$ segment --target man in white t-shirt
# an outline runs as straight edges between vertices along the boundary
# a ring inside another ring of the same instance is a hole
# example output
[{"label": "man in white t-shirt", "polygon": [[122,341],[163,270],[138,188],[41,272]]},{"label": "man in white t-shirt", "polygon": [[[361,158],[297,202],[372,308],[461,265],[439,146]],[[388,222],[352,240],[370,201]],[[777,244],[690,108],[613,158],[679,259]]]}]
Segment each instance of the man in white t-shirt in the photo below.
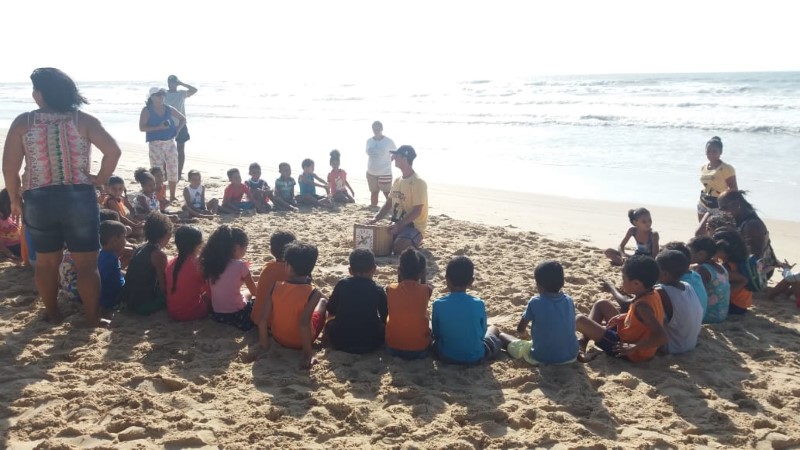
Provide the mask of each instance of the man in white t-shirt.
[{"label": "man in white t-shirt", "polygon": [[379,121],[375,121],[372,125],[374,136],[368,139],[366,145],[366,152],[368,155],[368,162],[367,179],[369,188],[371,195],[371,207],[376,208],[378,205],[379,191],[382,191],[387,200],[392,182],[392,157],[390,152],[396,150],[395,143],[389,138],[383,135],[383,124]]},{"label": "man in white t-shirt", "polygon": [[[185,99],[195,94],[198,90],[194,87],[182,82],[174,75],[168,76],[168,90],[166,93],[165,103],[179,111],[185,118]],[[180,129],[176,138],[178,157],[178,167],[179,179],[182,179],[182,174],[185,158],[185,144],[190,138],[187,126],[185,126]],[[187,90],[178,90],[177,86],[183,86]]]}]

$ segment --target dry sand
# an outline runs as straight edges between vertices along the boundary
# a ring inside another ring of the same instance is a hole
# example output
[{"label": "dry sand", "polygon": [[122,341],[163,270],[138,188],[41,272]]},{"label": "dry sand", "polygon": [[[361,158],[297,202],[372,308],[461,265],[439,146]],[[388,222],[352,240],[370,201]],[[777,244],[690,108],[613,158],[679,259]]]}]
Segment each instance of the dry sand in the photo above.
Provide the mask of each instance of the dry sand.
[{"label": "dry sand", "polygon": [[[469,368],[444,365],[431,359],[406,363],[380,353],[358,356],[321,349],[318,364],[309,373],[299,370],[299,353],[277,347],[251,365],[241,360],[257,337],[208,320],[191,323],[173,323],[163,311],[147,318],[119,312],[112,330],[87,330],[74,327],[82,317],[77,309],[62,305],[71,314],[63,325],[53,327],[43,322],[30,270],[2,262],[0,272],[0,448],[355,448],[374,447],[421,448],[686,448],[690,447],[759,448],[800,447],[799,310],[786,299],[772,302],[757,297],[751,314],[703,329],[697,350],[683,356],[662,356],[638,365],[602,356],[587,365],[536,368],[504,356],[492,364]],[[467,255],[476,262],[477,272],[473,293],[485,299],[491,322],[511,332],[533,291],[532,265],[545,258],[561,259],[567,274],[565,290],[583,313],[602,295],[596,282],[602,277],[620,278],[594,245],[613,246],[624,229],[624,208],[581,201],[528,203],[533,197],[511,194],[507,208],[489,194],[431,188],[432,214],[425,246],[430,255],[429,277],[435,287],[434,297],[444,294],[444,266],[452,255]],[[350,205],[338,212],[310,211],[219,219],[201,224],[206,236],[221,222],[242,226],[252,239],[247,257],[256,271],[269,259],[268,242],[271,232],[285,228],[320,247],[320,258],[313,277],[325,294],[346,274],[354,223],[372,216],[364,206]],[[676,219],[668,219],[666,208],[653,213],[664,240],[687,237]],[[148,162],[140,147],[126,148],[125,162],[119,172],[129,177],[134,167]],[[201,169],[212,192],[222,189],[223,167],[205,162]],[[396,266],[390,258],[380,258],[376,282],[384,285],[396,278]],[[545,229],[547,237],[527,230],[543,223],[558,224]],[[443,214],[516,227],[487,225],[453,219]],[[769,221],[775,241],[798,238],[777,232]],[[457,200],[451,210],[441,205],[446,198]],[[520,213],[527,206],[541,215]],[[358,194],[366,187],[353,179]]]}]

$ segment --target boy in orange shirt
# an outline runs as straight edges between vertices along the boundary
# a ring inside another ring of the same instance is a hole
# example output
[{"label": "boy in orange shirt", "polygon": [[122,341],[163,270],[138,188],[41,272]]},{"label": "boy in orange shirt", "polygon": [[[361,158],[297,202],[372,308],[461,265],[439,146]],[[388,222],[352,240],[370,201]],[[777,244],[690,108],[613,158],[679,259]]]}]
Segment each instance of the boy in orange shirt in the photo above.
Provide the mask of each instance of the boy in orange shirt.
[{"label": "boy in orange shirt", "polygon": [[637,255],[626,259],[622,268],[623,278],[623,290],[634,296],[626,313],[621,313],[610,300],[600,300],[594,304],[589,316],[580,315],[576,316],[576,329],[584,336],[580,341],[578,359],[584,363],[592,359],[597,355],[587,355],[586,347],[590,339],[609,355],[625,358],[633,362],[645,361],[654,356],[659,347],[667,343],[668,337],[663,327],[664,313],[660,297],[653,289],[660,276],[660,270],[655,260],[648,256]]},{"label": "boy in orange shirt", "polygon": [[317,361],[313,356],[312,344],[320,334],[325,324],[327,300],[312,283],[310,275],[316,263],[318,252],[316,245],[294,242],[287,246],[284,256],[287,267],[288,280],[277,282],[271,292],[265,296],[262,314],[258,323],[260,351],[269,350],[270,342],[267,326],[271,324],[272,337],[282,346],[295,349],[302,349],[303,353],[302,369],[310,369]]},{"label": "boy in orange shirt", "polygon": [[295,235],[290,232],[284,231],[278,231],[273,233],[270,239],[270,252],[276,260],[267,263],[264,267],[259,277],[255,302],[251,315],[251,320],[257,324],[262,314],[264,302],[267,295],[270,294],[275,284],[279,281],[287,281],[288,277],[286,263],[284,259],[284,252],[287,245],[296,240]]},{"label": "boy in orange shirt", "polygon": [[398,268],[398,282],[386,286],[388,310],[389,313],[386,326],[386,342],[387,350],[390,355],[406,359],[420,359],[428,356],[431,339],[431,333],[429,321],[428,306],[433,289],[426,281],[426,258],[412,247],[404,251],[401,255]]}]

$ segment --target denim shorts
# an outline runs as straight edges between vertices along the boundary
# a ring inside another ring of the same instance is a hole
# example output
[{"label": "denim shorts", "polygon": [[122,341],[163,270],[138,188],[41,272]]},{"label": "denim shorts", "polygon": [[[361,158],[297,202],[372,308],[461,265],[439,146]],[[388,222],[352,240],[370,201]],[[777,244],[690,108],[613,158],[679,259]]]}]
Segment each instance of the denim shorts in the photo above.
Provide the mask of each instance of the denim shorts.
[{"label": "denim shorts", "polygon": [[28,190],[23,193],[23,216],[26,230],[30,232],[33,248],[38,253],[50,253],[63,250],[64,244],[72,252],[77,253],[98,251],[100,247],[99,238],[99,206],[93,185],[58,185]]},{"label": "denim shorts", "polygon": [[414,227],[413,222],[404,227],[399,231],[395,237],[395,240],[402,239],[406,239],[410,241],[415,248],[419,248],[420,244],[422,243],[423,237],[421,233]]}]

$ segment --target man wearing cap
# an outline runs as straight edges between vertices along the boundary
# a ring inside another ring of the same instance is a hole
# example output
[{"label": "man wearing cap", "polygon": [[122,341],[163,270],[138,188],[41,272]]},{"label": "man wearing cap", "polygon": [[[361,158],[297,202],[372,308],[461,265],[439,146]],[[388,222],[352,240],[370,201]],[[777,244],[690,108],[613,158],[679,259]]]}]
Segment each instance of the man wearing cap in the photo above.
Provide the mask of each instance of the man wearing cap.
[{"label": "man wearing cap", "polygon": [[[198,90],[194,87],[180,81],[176,75],[170,75],[168,78],[168,90],[166,94],[166,103],[176,109],[185,117],[185,99],[195,94]],[[185,144],[190,138],[188,130],[186,126],[180,129],[176,138],[178,157],[178,170],[179,178],[182,179],[182,174],[185,158]],[[188,90],[177,90],[178,86],[183,86]]]},{"label": "man wearing cap", "polygon": [[378,204],[379,191],[383,192],[387,199],[392,181],[392,169],[391,156],[390,152],[396,149],[395,143],[389,138],[383,135],[383,124],[379,121],[375,121],[372,125],[374,136],[367,140],[366,149],[368,156],[368,162],[367,179],[369,188],[371,195],[371,207],[376,208]]},{"label": "man wearing cap", "polygon": [[412,166],[416,153],[413,147],[409,145],[404,145],[391,152],[396,167],[401,170],[402,175],[396,179],[392,185],[389,197],[381,209],[370,223],[374,224],[387,215],[390,211],[392,212],[390,232],[394,237],[393,252],[399,254],[409,247],[417,248],[421,245],[427,225],[428,211],[427,185],[425,181],[418,177]]}]

